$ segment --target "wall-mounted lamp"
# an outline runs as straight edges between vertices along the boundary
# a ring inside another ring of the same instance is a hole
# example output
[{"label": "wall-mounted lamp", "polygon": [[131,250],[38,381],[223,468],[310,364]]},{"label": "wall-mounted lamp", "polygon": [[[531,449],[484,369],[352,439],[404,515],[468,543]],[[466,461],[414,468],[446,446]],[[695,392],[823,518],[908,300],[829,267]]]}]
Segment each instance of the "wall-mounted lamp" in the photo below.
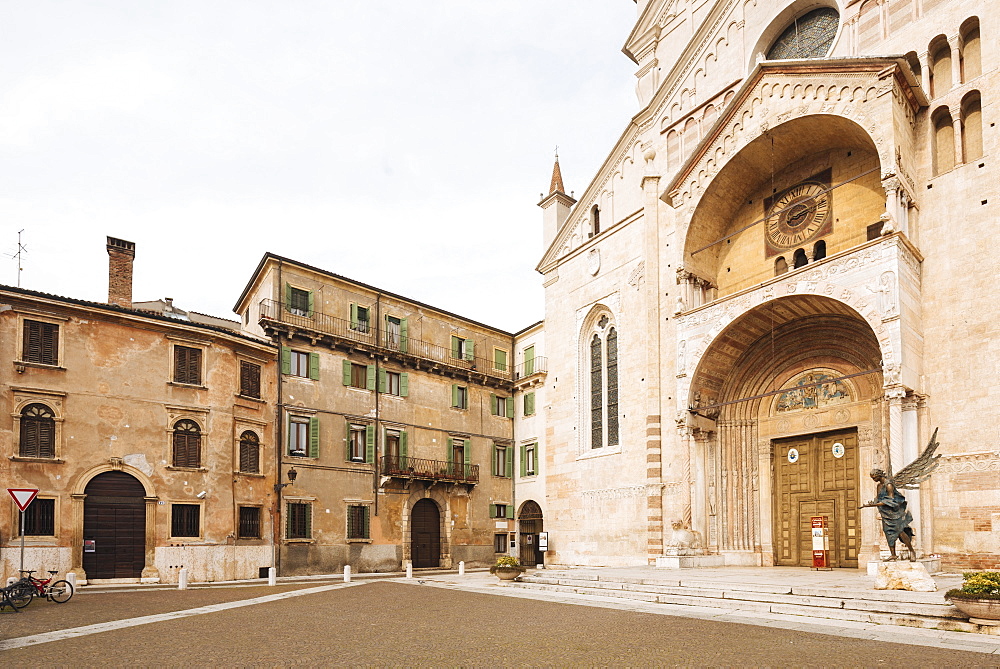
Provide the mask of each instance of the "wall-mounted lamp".
[{"label": "wall-mounted lamp", "polygon": [[294,483],[297,477],[297,472],[292,466],[287,473],[288,483],[275,483],[274,488],[275,492],[279,492],[285,487]]}]

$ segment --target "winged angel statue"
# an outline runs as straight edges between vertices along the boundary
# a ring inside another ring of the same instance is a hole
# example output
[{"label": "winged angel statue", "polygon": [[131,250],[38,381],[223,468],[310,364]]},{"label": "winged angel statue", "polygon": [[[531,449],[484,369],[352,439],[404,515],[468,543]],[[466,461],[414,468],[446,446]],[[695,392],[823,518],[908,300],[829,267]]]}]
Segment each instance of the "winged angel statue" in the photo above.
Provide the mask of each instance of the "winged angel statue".
[{"label": "winged angel statue", "polygon": [[888,461],[888,473],[880,469],[871,469],[870,476],[877,484],[876,498],[858,508],[877,507],[881,517],[883,531],[890,551],[890,556],[886,561],[897,561],[896,540],[900,540],[908,550],[910,561],[916,561],[916,553],[912,544],[913,530],[910,526],[913,519],[904,496],[899,489],[917,489],[920,483],[929,477],[937,466],[940,455],[934,455],[939,445],[936,438],[938,430],[936,428],[930,440],[920,456],[896,474],[892,474],[891,457]]}]

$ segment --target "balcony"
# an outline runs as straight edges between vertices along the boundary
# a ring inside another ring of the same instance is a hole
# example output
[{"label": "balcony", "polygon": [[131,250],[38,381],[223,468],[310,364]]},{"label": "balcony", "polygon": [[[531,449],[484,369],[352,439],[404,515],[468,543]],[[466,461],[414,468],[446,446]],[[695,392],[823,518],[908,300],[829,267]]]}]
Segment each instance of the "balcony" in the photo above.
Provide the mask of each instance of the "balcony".
[{"label": "balcony", "polygon": [[387,455],[382,458],[381,472],[382,476],[400,479],[423,481],[429,484],[438,483],[458,483],[470,485],[476,485],[479,480],[479,465],[468,464],[464,462],[432,460],[405,456],[395,456]]},{"label": "balcony", "polygon": [[509,390],[513,375],[511,365],[498,366],[489,358],[475,357],[468,359],[453,358],[450,348],[404,336],[401,332],[381,329],[373,322],[357,322],[333,317],[318,311],[306,312],[287,307],[282,302],[266,299],[260,302],[260,324],[270,336],[279,331],[288,336],[298,334],[318,344],[357,350],[394,359],[417,368],[464,378],[468,380]]}]

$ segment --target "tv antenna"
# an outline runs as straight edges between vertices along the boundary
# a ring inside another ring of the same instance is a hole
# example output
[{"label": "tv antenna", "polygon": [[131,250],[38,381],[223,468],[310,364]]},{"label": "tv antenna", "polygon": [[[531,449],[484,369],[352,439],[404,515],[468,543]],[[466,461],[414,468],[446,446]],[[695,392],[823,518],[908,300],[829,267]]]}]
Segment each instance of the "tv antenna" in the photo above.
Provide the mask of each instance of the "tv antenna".
[{"label": "tv antenna", "polygon": [[17,263],[17,287],[21,287],[21,274],[23,271],[23,265],[22,263],[23,255],[27,253],[27,248],[21,243],[21,237],[24,229],[18,230],[18,236],[17,249],[15,253],[5,254],[10,258],[15,259]]}]

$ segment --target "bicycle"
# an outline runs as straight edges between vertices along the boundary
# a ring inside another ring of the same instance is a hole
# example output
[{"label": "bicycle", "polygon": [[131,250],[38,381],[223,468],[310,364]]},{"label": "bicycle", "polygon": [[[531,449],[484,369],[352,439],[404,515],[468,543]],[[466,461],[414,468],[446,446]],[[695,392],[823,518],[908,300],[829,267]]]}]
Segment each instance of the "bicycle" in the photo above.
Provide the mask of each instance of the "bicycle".
[{"label": "bicycle", "polygon": [[0,589],[0,609],[10,606],[15,613],[20,613],[19,609],[24,607],[31,601],[32,597],[31,593],[15,586],[15,584],[10,585]]},{"label": "bicycle", "polygon": [[44,596],[47,600],[57,603],[65,603],[74,595],[74,589],[72,584],[65,580],[52,581],[59,571],[47,571],[50,575],[49,579],[42,580],[32,576],[35,570],[22,570],[21,573],[26,575],[14,585],[21,584],[27,584],[31,589],[31,597],[40,597]]}]

